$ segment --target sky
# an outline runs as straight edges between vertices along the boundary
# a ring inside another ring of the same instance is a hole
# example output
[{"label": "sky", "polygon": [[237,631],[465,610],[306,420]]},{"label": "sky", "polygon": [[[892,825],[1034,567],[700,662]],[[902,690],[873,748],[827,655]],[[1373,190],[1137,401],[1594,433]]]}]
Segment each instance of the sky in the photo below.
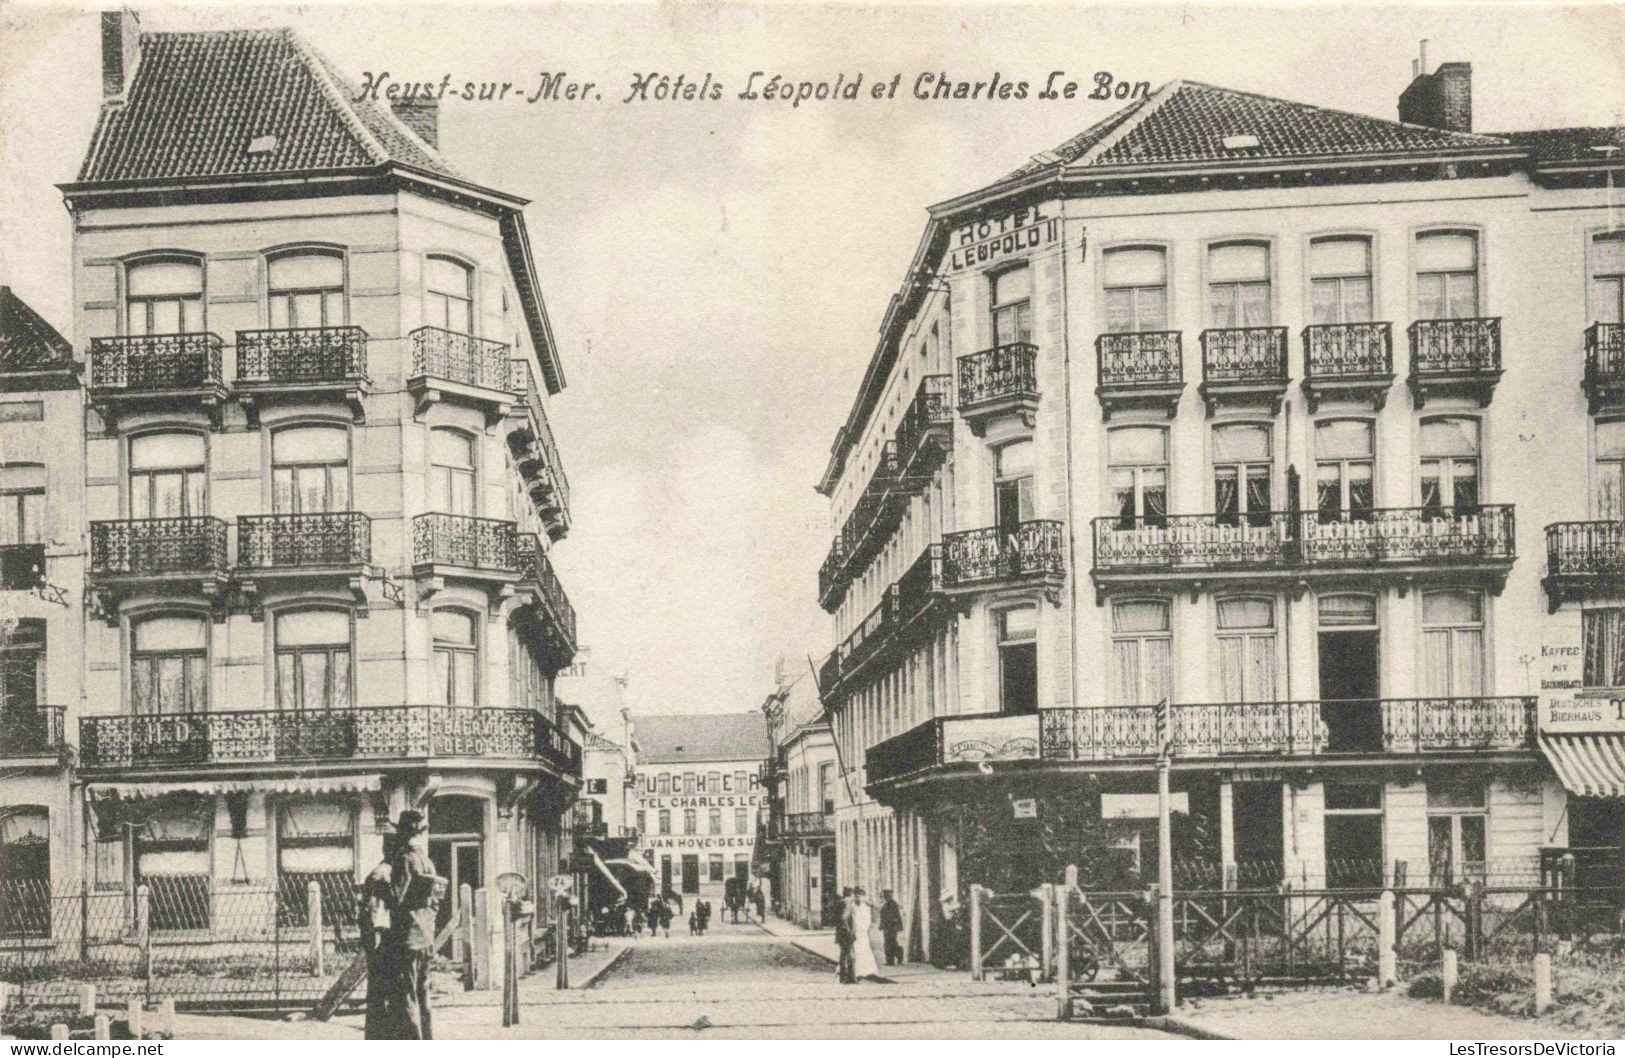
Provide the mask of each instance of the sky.
[{"label": "sky", "polygon": [[[1390,118],[1423,37],[1432,62],[1471,61],[1477,131],[1625,123],[1625,9],[1616,4],[1060,5],[696,3],[478,5],[447,2],[289,6],[135,4],[146,30],[294,26],[356,84],[372,73],[409,81],[511,81],[528,95],[542,70],[599,86],[577,102],[442,103],[441,153],[480,182],[531,199],[525,215],[569,386],[551,407],[573,494],[573,531],[553,552],[596,666],[627,674],[635,711],[704,713],[758,708],[781,662],[794,675],[832,647],[832,622],[816,605],[816,573],[832,536],[826,501],[813,491],[878,338],[878,324],[911,259],[931,204],[983,185],[1107,115],[1120,104],[1085,98],[1095,71],[1156,85],[1179,77]],[[100,106],[98,14],[70,6],[0,0],[0,279],[66,332],[69,327],[69,220],[54,185],[74,178]],[[738,99],[754,71],[795,81],[900,81],[896,99],[833,102]],[[1026,100],[915,101],[909,91],[917,75],[1030,81]],[[623,100],[640,74],[722,83],[720,100]],[[1074,99],[1037,100],[1039,84],[1057,69],[1086,86]]]}]

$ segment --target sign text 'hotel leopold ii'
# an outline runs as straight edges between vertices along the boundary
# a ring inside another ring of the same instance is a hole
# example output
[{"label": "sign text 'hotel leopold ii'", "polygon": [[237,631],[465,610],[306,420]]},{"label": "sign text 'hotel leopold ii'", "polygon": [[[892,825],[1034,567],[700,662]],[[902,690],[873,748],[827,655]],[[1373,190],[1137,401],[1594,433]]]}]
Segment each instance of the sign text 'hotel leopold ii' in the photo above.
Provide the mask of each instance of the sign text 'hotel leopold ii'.
[{"label": "sign text 'hotel leopold ii'", "polygon": [[958,229],[952,237],[947,271],[955,271],[987,264],[1001,259],[1052,245],[1060,238],[1060,218],[1044,214],[1042,206],[1033,206],[996,217],[968,224]]}]

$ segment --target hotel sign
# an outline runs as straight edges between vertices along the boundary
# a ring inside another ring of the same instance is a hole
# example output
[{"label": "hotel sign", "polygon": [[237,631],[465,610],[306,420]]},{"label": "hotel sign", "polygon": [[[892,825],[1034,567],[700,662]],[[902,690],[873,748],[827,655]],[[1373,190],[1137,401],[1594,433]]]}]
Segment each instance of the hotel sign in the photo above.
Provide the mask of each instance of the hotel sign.
[{"label": "hotel sign", "polygon": [[1034,206],[962,226],[951,235],[948,263],[944,271],[955,272],[989,265],[1010,257],[1025,254],[1054,245],[1060,238],[1060,218],[1044,212],[1044,206]]},{"label": "hotel sign", "polygon": [[1625,733],[1625,697],[1596,696],[1583,692],[1584,650],[1581,614],[1571,609],[1549,617],[1534,668],[1539,682],[1538,717],[1539,730],[1545,733]]}]

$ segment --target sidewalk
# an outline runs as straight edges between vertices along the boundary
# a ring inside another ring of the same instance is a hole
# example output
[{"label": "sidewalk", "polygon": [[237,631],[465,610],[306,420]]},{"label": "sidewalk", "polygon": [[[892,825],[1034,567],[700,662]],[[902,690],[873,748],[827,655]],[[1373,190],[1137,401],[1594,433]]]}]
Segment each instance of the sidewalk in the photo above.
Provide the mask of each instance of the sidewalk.
[{"label": "sidewalk", "polygon": [[[914,961],[888,967],[878,958],[883,949],[883,938],[878,930],[871,930],[870,939],[882,976],[900,983],[938,982],[945,985],[951,984],[955,991],[1004,992],[1024,995],[1032,990],[1026,983],[995,980],[991,974],[981,982],[973,981],[968,970],[943,969],[926,962]],[[809,953],[825,959],[833,965],[839,962],[839,950],[832,930],[809,930],[770,914],[765,922],[755,923],[776,938],[782,939]]]},{"label": "sidewalk", "polygon": [[1368,1040],[1403,1039],[1460,1040],[1553,1039],[1552,1028],[1536,1021],[1499,1016],[1435,1001],[1412,999],[1394,991],[1374,992],[1351,989],[1315,989],[1257,995],[1194,999],[1181,1004],[1173,1017],[1152,1020],[1147,1024],[1189,1034],[1234,1039],[1347,1039]]}]

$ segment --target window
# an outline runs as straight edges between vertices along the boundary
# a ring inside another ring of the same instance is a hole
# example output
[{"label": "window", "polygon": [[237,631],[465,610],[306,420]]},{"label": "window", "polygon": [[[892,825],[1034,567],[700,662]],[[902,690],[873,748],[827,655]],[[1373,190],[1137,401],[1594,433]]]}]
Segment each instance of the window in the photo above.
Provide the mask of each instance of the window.
[{"label": "window", "polygon": [[722,792],[722,776],[720,772],[716,771],[708,772],[707,779],[707,792],[713,794],[718,794]]},{"label": "window", "polygon": [[697,793],[697,782],[695,773],[690,772],[686,772],[682,774],[683,788],[684,795],[693,795]]},{"label": "window", "polygon": [[1596,424],[1595,506],[1597,519],[1607,521],[1625,521],[1625,421],[1601,421]]},{"label": "window", "polygon": [[720,808],[711,808],[708,813],[708,824],[709,828],[708,833],[719,836],[722,832],[722,813]]},{"label": "window", "polygon": [[1474,697],[1483,694],[1483,631],[1482,598],[1475,593],[1457,592],[1434,592],[1423,595],[1424,675],[1424,695],[1431,697]]},{"label": "window", "polygon": [[671,832],[671,811],[666,809],[661,809],[658,813],[658,822],[659,834],[668,836]]},{"label": "window", "polygon": [[694,809],[683,809],[683,833],[687,835],[697,834],[697,811]]},{"label": "window", "polygon": [[426,261],[425,304],[425,321],[428,325],[463,334],[473,334],[473,273],[471,268],[453,259],[439,256],[430,256]]},{"label": "window", "polygon": [[1272,460],[1270,427],[1261,425],[1238,424],[1215,427],[1213,432],[1214,491],[1217,519],[1220,525],[1237,526],[1244,520],[1251,526],[1267,526],[1272,505]]},{"label": "window", "polygon": [[1113,333],[1166,330],[1168,317],[1165,251],[1155,247],[1131,247],[1108,250],[1103,257],[1103,281],[1105,289],[1106,330]]},{"label": "window", "polygon": [[1487,855],[1487,813],[1485,784],[1472,780],[1431,778],[1427,784],[1427,803],[1430,883],[1435,887],[1484,878]]},{"label": "window", "polygon": [[1313,324],[1338,324],[1368,322],[1374,315],[1371,240],[1362,236],[1315,239],[1310,246],[1312,317]]},{"label": "window", "polygon": [[734,810],[734,832],[737,834],[746,834],[748,825],[747,818],[747,809],[743,807],[736,807]]},{"label": "window", "polygon": [[1000,447],[994,451],[995,469],[995,506],[997,526],[1002,529],[1010,529],[1034,517],[1033,502],[1033,447],[1031,441],[1017,441]]},{"label": "window", "polygon": [[1217,604],[1217,633],[1221,700],[1228,702],[1267,702],[1275,699],[1277,648],[1273,603],[1270,599],[1254,598],[1220,599]]},{"label": "window", "polygon": [[476,453],[474,438],[458,431],[437,427],[430,432],[430,489],[429,502],[431,509],[458,515],[472,515],[475,509]]},{"label": "window", "polygon": [[1107,445],[1110,483],[1113,493],[1113,504],[1119,515],[1119,528],[1127,530],[1143,526],[1160,528],[1166,524],[1169,469],[1167,451],[1167,433],[1162,427],[1118,427],[1108,433]]},{"label": "window", "polygon": [[51,933],[52,909],[49,814],[45,807],[34,805],[10,805],[0,813],[0,888],[6,907],[6,933],[12,937],[49,937]]},{"label": "window", "polygon": [[1208,257],[1208,297],[1210,326],[1217,328],[1263,327],[1271,324],[1270,269],[1269,246],[1261,243],[1227,243],[1210,247]]},{"label": "window", "polygon": [[476,620],[471,614],[455,610],[435,610],[431,618],[433,643],[435,691],[439,704],[469,706],[477,704],[478,688],[478,646]]},{"label": "window", "polygon": [[748,777],[747,772],[740,770],[734,772],[733,779],[735,792],[742,793],[747,792],[748,786]]},{"label": "window", "polygon": [[1317,470],[1317,505],[1322,523],[1338,521],[1370,521],[1374,500],[1374,445],[1372,427],[1369,422],[1354,420],[1335,420],[1317,424],[1315,431]]},{"label": "window", "polygon": [[1582,682],[1586,689],[1608,689],[1625,687],[1625,609],[1609,608],[1605,609],[1587,609],[1582,611],[1583,666]]},{"label": "window", "polygon": [[710,853],[708,857],[708,877],[710,882],[719,883],[725,881],[725,859],[722,853]]},{"label": "window", "polygon": [[1326,783],[1324,787],[1325,808],[1324,813],[1326,876],[1328,888],[1378,888],[1382,883],[1384,872],[1382,787],[1373,783]]},{"label": "window", "polygon": [[336,427],[296,427],[276,431],[272,437],[272,463],[273,510],[277,513],[316,513],[345,511],[349,509],[348,437],[344,429]]},{"label": "window", "polygon": [[282,926],[308,925],[308,884],[313,881],[318,884],[327,915],[343,923],[356,874],[354,828],[355,814],[347,804],[327,802],[297,802],[282,805],[276,813],[280,916]]},{"label": "window", "polygon": [[829,762],[819,764],[818,780],[819,784],[819,795],[822,812],[826,815],[830,815],[835,811],[834,764]]},{"label": "window", "polygon": [[12,464],[0,467],[0,545],[34,544],[46,542],[45,524],[46,468],[36,464]]},{"label": "window", "polygon": [[1156,600],[1117,601],[1112,607],[1113,705],[1143,705],[1171,699],[1171,629],[1168,603]]},{"label": "window", "polygon": [[1023,715],[1037,713],[1037,655],[1036,628],[1037,608],[1021,607],[1000,612],[997,616],[1001,711],[1006,714]]},{"label": "window", "polygon": [[201,332],[204,328],[203,301],[203,268],[197,260],[184,258],[159,258],[131,264],[126,268],[126,333],[135,336]]},{"label": "window", "polygon": [[271,328],[339,327],[345,323],[344,261],[339,253],[328,251],[300,251],[273,256],[268,262],[269,317]]},{"label": "window", "polygon": [[1031,342],[1031,300],[1032,284],[1030,268],[1020,267],[992,277],[991,286],[992,325],[995,344],[999,346]]},{"label": "window", "polygon": [[136,436],[130,442],[129,512],[132,518],[198,517],[206,514],[206,466],[205,441],[202,435],[187,433],[161,433]]},{"label": "window", "polygon": [[208,709],[207,626],[203,618],[177,615],[149,617],[132,626],[131,677],[131,711],[137,715],[196,713]]},{"label": "window", "polygon": [[672,788],[671,777],[669,773],[662,773],[659,777],[659,793],[663,795],[672,793]]},{"label": "window", "polygon": [[1591,275],[1592,311],[1595,322],[1616,324],[1625,322],[1625,230],[1596,235],[1591,241]]},{"label": "window", "polygon": [[1452,319],[1471,318],[1479,315],[1478,243],[1476,235],[1464,232],[1437,232],[1419,236],[1416,244],[1417,276],[1417,318],[1422,319]]},{"label": "window", "polygon": [[38,707],[44,700],[43,680],[45,669],[47,625],[43,619],[25,618],[17,621],[3,641],[3,650],[0,654],[0,727],[0,742],[7,734],[18,735],[23,727],[31,733],[37,730],[43,719]]},{"label": "window", "polygon": [[275,619],[275,670],[277,707],[285,711],[347,709],[351,704],[351,625],[349,613],[336,610],[302,610],[277,615]]},{"label": "window", "polygon": [[1479,480],[1479,425],[1476,420],[1463,418],[1425,420],[1421,426],[1421,497],[1423,506],[1431,512],[1441,513],[1447,509],[1470,514],[1477,510],[1480,495]]},{"label": "window", "polygon": [[640,835],[647,833],[646,824],[646,810],[640,809],[635,812],[635,828]]}]

